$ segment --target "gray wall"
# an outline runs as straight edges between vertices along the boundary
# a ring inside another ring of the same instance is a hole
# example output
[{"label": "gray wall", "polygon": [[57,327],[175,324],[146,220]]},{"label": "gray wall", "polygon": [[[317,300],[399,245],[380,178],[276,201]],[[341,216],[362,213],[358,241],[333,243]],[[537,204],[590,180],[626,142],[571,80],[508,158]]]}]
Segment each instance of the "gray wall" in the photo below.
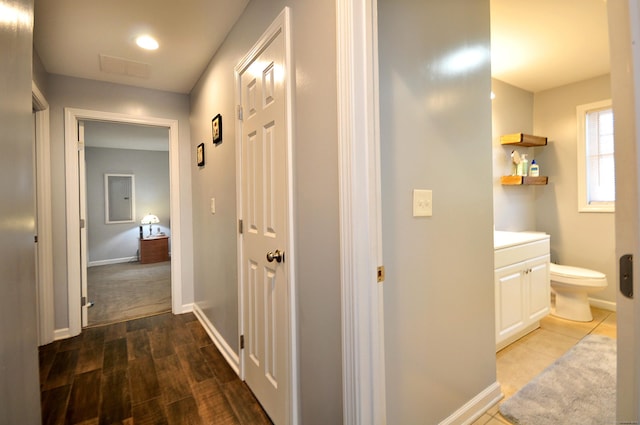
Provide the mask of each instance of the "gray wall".
[{"label": "gray wall", "polygon": [[616,273],[617,261],[615,255],[615,213],[578,213],[577,180],[577,133],[576,106],[611,98],[610,77],[606,75],[600,77],[537,93],[534,98],[534,130],[536,134],[547,135],[550,139],[549,146],[539,151],[541,174],[549,175],[549,186],[538,189],[535,204],[537,230],[544,231],[551,235],[552,260],[564,264],[595,269],[606,274],[610,284],[604,291],[593,294],[592,297],[614,303],[616,299]]},{"label": "gray wall", "polygon": [[[234,68],[286,5],[291,6],[295,76],[294,111],[295,126],[294,145],[295,215],[294,219],[297,268],[298,311],[301,411],[301,424],[336,424],[342,422],[342,399],[339,249],[337,146],[335,3],[313,0],[259,0],[252,1],[215,56],[191,94],[192,154],[200,142],[205,142],[206,165],[203,169],[192,166],[194,227],[198,229],[194,242],[195,280],[195,301],[230,346],[238,350],[238,298],[236,254],[236,228],[234,119],[235,101]],[[209,141],[211,136],[211,118],[219,112],[223,117],[224,142],[215,148]],[[209,203],[212,197],[216,198],[216,215],[210,214]]]},{"label": "gray wall", "polygon": [[[511,153],[515,148],[520,154],[527,153],[529,160],[533,159],[537,153],[546,148],[525,148],[500,145],[500,135],[522,132],[528,134],[533,134],[533,93],[521,89],[498,80],[492,79],[492,87],[495,97],[492,102],[493,163],[494,224],[497,230],[520,231],[529,231],[536,230],[536,216],[535,199],[536,191],[545,189],[532,186],[503,186],[500,182],[500,176],[511,174]],[[541,169],[541,175],[546,175],[546,170]]]},{"label": "gray wall", "polygon": [[191,174],[192,150],[190,145],[189,108],[189,98],[185,95],[55,75],[49,75],[47,98],[50,105],[51,139],[52,206],[54,281],[55,329],[68,328],[68,320],[65,195],[64,140],[64,125],[63,108],[68,107],[143,116],[172,119],[179,120],[179,150],[181,223],[182,235],[182,290],[183,302],[187,304],[193,301],[193,266],[191,261],[193,245],[191,203]]},{"label": "gray wall", "polygon": [[15,8],[24,20],[0,20],[0,48],[3,58],[0,62],[0,129],[0,233],[0,357],[0,424],[18,424],[35,425],[40,423],[40,408],[36,313],[37,303],[35,288],[34,198],[33,140],[31,87],[32,69],[33,2],[29,0],[15,0],[6,7]]},{"label": "gray wall", "polygon": [[[155,232],[158,228],[170,236],[169,152],[165,151],[156,151],[87,147],[85,151],[87,188],[88,256],[89,262],[123,259],[137,256],[140,220],[149,212],[159,217],[160,223],[153,226]],[[105,194],[104,173],[135,174],[135,215],[133,223],[121,223],[105,224]],[[149,225],[144,225],[144,234],[148,235]]]},{"label": "gray wall", "polygon": [[[383,247],[386,276],[384,287],[387,420],[389,424],[436,424],[448,417],[481,392],[496,382],[492,229],[493,225],[490,78],[489,0],[442,0],[379,0],[380,85]],[[484,61],[475,67],[457,72],[444,66],[445,57],[466,47],[475,47],[485,50]],[[412,218],[412,190],[416,189],[433,189],[433,217]]]},{"label": "gray wall", "polygon": [[36,84],[41,92],[46,96],[48,87],[48,74],[46,71],[38,54],[34,48],[33,53],[33,60],[32,64],[33,80]]}]

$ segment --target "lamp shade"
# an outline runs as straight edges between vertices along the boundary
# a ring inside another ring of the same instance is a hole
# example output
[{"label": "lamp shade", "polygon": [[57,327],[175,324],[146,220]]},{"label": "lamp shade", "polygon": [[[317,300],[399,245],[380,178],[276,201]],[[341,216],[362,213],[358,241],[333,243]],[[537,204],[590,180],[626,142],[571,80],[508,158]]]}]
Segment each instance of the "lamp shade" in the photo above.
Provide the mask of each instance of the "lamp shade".
[{"label": "lamp shade", "polygon": [[159,223],[159,220],[157,216],[152,214],[148,214],[142,218],[141,223],[141,224],[145,225],[146,224],[155,224]]}]

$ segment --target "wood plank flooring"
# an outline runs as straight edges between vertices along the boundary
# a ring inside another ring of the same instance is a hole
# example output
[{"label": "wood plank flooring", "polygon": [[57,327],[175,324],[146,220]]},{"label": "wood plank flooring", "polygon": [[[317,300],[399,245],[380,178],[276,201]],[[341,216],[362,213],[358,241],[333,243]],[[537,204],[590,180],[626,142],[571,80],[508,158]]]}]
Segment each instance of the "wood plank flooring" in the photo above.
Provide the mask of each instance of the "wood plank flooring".
[{"label": "wood plank flooring", "polygon": [[226,424],[272,424],[251,392],[228,365],[193,314],[175,315],[168,313],[114,324],[86,329],[77,337],[54,342],[40,348],[40,375],[43,424],[74,424],[91,425],[114,424],[132,425],[145,424],[187,424],[191,425]]}]

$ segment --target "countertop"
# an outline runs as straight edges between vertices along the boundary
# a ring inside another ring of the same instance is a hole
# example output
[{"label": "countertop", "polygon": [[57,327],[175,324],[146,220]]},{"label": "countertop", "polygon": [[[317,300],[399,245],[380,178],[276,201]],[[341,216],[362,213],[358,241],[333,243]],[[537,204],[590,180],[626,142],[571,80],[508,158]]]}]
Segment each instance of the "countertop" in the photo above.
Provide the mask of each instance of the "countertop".
[{"label": "countertop", "polygon": [[548,234],[541,232],[523,232],[501,231],[494,231],[494,249],[496,250],[522,244],[547,239],[551,238]]}]

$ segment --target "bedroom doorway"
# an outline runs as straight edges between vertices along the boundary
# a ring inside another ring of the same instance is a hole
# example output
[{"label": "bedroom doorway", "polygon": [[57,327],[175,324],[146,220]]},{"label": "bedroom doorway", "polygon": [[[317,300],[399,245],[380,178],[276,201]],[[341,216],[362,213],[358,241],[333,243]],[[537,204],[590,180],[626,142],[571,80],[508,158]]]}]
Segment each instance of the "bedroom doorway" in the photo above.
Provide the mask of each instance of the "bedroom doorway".
[{"label": "bedroom doorway", "polygon": [[69,336],[79,335],[83,327],[88,325],[86,307],[81,307],[81,301],[86,298],[86,280],[82,275],[82,263],[88,258],[81,255],[83,245],[81,243],[81,231],[87,217],[80,205],[81,182],[80,173],[79,148],[84,144],[80,141],[79,122],[93,121],[132,124],[163,128],[169,131],[169,162],[171,237],[171,310],[174,314],[182,313],[184,309],[182,303],[182,284],[180,215],[180,203],[179,192],[180,182],[179,163],[178,120],[136,116],[124,114],[69,108],[65,108],[65,151],[66,185],[67,241],[68,292],[69,306]]},{"label": "bedroom doorway", "polygon": [[[171,311],[171,265],[169,251],[171,236],[169,164],[169,128],[112,122],[82,121],[79,126],[84,135],[84,164],[80,164],[80,170],[84,169],[85,197],[85,214],[86,244],[86,279],[87,285],[85,306],[88,327],[143,317]],[[147,216],[154,216],[157,223],[143,225]]]}]

